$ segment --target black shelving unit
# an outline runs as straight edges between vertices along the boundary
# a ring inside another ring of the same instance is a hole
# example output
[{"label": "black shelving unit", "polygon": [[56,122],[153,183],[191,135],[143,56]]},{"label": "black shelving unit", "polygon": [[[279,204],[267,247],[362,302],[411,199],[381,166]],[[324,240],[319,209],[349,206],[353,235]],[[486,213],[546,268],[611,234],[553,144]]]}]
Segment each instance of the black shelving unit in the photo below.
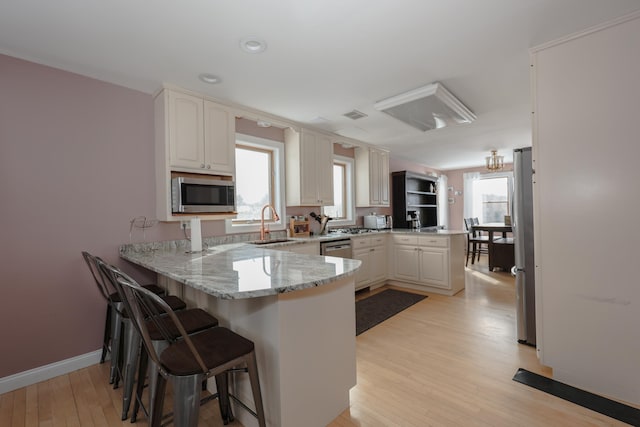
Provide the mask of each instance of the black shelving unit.
[{"label": "black shelving unit", "polygon": [[413,210],[418,213],[421,224],[421,228],[436,228],[438,224],[437,211],[437,178],[413,172],[407,171],[392,172],[393,212],[393,223],[395,228],[410,228],[410,224],[407,219]]}]

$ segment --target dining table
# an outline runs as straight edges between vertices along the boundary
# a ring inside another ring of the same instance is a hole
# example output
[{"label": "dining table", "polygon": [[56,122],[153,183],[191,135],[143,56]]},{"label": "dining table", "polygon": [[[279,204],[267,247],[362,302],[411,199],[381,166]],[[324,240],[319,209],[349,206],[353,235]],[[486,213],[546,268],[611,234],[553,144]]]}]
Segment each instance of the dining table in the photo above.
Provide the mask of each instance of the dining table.
[{"label": "dining table", "polygon": [[[508,233],[512,233],[512,228],[511,224],[495,222],[491,223],[476,224],[472,226],[472,232],[483,231],[488,233],[488,264],[490,272],[497,267],[509,271],[514,264],[514,252],[513,237],[508,237]],[[501,238],[494,235],[500,232]]]}]

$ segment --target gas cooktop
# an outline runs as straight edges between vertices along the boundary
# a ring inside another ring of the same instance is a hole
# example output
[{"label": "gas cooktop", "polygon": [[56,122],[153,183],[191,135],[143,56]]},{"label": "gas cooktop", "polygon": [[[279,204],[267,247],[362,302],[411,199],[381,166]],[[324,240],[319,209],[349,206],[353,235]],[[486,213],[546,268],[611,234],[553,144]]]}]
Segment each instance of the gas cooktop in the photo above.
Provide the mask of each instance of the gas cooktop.
[{"label": "gas cooktop", "polygon": [[339,228],[331,229],[330,228],[329,233],[334,233],[353,234],[360,234],[378,231],[378,230],[369,229],[365,228],[357,227],[352,227],[350,228]]}]

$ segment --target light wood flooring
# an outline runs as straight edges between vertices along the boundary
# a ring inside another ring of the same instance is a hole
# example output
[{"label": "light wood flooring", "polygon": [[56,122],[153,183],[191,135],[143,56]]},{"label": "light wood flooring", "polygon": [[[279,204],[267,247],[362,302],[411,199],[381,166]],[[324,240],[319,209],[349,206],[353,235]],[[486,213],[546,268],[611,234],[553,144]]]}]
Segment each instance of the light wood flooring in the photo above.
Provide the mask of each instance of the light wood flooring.
[{"label": "light wood flooring", "polygon": [[[331,427],[362,426],[621,426],[625,424],[512,381],[513,376],[519,367],[550,376],[550,371],[538,363],[534,348],[517,344],[515,332],[515,299],[513,278],[506,272],[488,272],[484,256],[482,261],[467,270],[465,290],[452,297],[427,293],[429,297],[357,337],[357,365],[358,385],[351,390],[351,407],[332,422]],[[108,364],[97,365],[4,394],[0,396],[0,426],[109,426],[132,425],[120,420],[121,388],[114,391],[108,383]],[[199,426],[222,426],[216,404],[212,402],[202,408]],[[145,417],[140,418],[137,424],[146,425]]]}]

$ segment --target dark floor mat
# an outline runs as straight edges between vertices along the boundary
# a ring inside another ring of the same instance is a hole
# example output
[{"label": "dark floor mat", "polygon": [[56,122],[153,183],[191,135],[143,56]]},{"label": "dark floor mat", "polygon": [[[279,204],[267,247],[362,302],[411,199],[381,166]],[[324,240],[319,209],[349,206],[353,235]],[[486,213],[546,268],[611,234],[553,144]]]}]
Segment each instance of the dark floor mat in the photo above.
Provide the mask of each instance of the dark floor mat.
[{"label": "dark floor mat", "polygon": [[524,369],[520,368],[514,376],[513,380],[537,389],[589,409],[634,426],[640,426],[640,410],[586,391],[577,388],[531,372]]},{"label": "dark floor mat", "polygon": [[364,299],[356,301],[356,335],[359,335],[367,330],[427,297],[428,296],[390,289],[388,289]]}]

